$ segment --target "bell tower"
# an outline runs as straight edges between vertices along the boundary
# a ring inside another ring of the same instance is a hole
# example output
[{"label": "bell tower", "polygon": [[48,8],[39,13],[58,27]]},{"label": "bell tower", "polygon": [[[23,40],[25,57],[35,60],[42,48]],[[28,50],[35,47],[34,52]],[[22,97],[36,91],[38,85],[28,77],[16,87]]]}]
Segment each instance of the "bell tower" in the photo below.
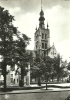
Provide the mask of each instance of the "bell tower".
[{"label": "bell tower", "polygon": [[49,26],[47,22],[47,27],[45,29],[45,24],[44,23],[45,19],[44,16],[44,12],[42,8],[42,0],[41,1],[41,8],[39,20],[39,27],[37,28],[36,26],[36,30],[34,34],[34,49],[36,52],[37,53],[44,55],[44,51],[48,52],[47,51],[49,47],[50,49],[50,35]]}]

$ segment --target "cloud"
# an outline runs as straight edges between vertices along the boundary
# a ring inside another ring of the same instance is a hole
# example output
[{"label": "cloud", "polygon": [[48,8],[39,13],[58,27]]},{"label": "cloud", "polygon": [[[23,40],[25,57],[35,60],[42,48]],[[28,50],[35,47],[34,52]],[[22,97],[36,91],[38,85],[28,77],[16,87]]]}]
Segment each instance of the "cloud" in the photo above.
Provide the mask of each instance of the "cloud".
[{"label": "cloud", "polygon": [[39,1],[35,0],[1,0],[0,3],[1,1],[1,6],[3,6],[8,9],[9,8],[15,9],[13,8],[18,7],[20,7],[23,12],[23,9],[25,13],[30,11],[33,12],[34,10],[38,10],[36,9],[38,8],[40,4],[40,0]]},{"label": "cloud", "polygon": [[[30,11],[31,12],[35,11],[39,11],[41,7],[41,0],[0,0],[1,4],[2,5],[7,8],[13,8],[14,9],[17,5],[17,7],[21,7],[21,9],[25,11],[25,13]],[[46,8],[44,9],[48,8],[52,8],[52,7],[57,5],[58,4],[64,6],[66,8],[70,8],[70,1],[68,0],[69,1],[63,0],[52,0],[54,1],[50,0],[43,0],[43,3],[42,4],[43,8]]]},{"label": "cloud", "polygon": [[[25,14],[22,13],[18,16],[19,15],[15,16],[16,21],[13,22],[15,26],[17,26],[19,31],[29,36],[31,39],[30,45],[26,48],[30,49],[34,49],[34,35],[36,26],[38,22],[38,17],[35,13],[31,13],[29,12]],[[13,14],[16,14],[16,12],[13,12]],[[19,13],[18,12],[18,14],[19,14]]]},{"label": "cloud", "polygon": [[21,12],[21,8],[19,7],[15,7],[14,9],[10,8],[9,11],[10,13],[14,15],[15,14],[16,16],[16,14]]},{"label": "cloud", "polygon": [[48,16],[46,18],[48,19],[50,31],[50,40],[52,45],[53,41],[58,52],[60,52],[61,55],[63,55],[63,57],[68,59],[70,55],[69,56],[70,49],[70,45],[69,47],[70,43],[70,19],[69,21],[70,15],[70,9],[66,8],[64,8],[64,7],[60,5],[55,5],[57,6],[52,7],[52,9],[48,9],[44,12],[46,12],[45,16]]},{"label": "cloud", "polygon": [[57,49],[61,54],[61,56],[65,59],[69,59],[70,55],[70,40],[64,40],[58,43],[57,44]]},{"label": "cloud", "polygon": [[[52,7],[52,9],[48,9],[45,11],[47,13],[45,14],[46,18],[48,21],[49,22],[50,34],[51,34],[51,39],[57,42],[64,40],[64,39],[69,39],[69,36],[70,36],[69,32],[70,32],[70,28],[69,27],[70,27],[69,18],[70,18],[70,11],[68,9],[66,9],[59,5]],[[54,38],[55,36],[56,38]],[[57,39],[57,38],[59,38]],[[53,37],[53,38],[52,37]]]}]

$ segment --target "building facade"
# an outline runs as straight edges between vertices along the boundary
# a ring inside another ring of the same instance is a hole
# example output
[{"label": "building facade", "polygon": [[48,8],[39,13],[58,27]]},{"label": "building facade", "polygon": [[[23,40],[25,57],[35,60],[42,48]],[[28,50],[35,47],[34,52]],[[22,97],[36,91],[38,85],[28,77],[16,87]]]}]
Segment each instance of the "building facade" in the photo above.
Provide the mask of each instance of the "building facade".
[{"label": "building facade", "polygon": [[[8,86],[12,85],[15,86],[19,86],[19,83],[21,79],[21,68],[18,66],[16,65],[12,68],[9,66],[6,67],[6,71],[8,72],[6,76],[6,85]],[[25,74],[23,81],[24,79],[24,85],[30,85],[30,63],[28,62],[27,71],[28,69],[26,76]],[[2,69],[0,69],[0,86],[2,82],[3,84],[4,82],[4,78],[2,74]]]},{"label": "building facade", "polygon": [[[7,77],[7,78],[6,82],[8,86],[10,85],[14,85],[19,86],[19,83],[21,79],[21,68],[19,66],[15,65],[13,70],[11,69],[10,68],[9,72],[6,77]],[[30,85],[30,64],[28,63],[27,69],[28,71],[25,77],[24,78],[24,85]]]}]

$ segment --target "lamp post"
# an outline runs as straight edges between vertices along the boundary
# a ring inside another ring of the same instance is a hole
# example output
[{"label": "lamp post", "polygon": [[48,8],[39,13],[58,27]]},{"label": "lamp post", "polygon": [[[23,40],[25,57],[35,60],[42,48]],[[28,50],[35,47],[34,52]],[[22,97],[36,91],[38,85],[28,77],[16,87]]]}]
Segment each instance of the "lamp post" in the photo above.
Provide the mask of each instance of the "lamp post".
[{"label": "lamp post", "polygon": [[[45,63],[46,51],[47,51],[47,57],[48,55],[48,51],[46,50],[44,48],[44,63]],[[45,75],[46,75],[46,91],[47,89],[47,73],[48,75],[47,71]]]}]

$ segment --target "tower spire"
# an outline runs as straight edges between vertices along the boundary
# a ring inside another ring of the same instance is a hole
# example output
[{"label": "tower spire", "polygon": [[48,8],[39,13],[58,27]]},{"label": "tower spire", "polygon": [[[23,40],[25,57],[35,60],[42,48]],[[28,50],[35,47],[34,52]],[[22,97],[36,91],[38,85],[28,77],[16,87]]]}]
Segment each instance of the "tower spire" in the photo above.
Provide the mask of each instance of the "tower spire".
[{"label": "tower spire", "polygon": [[44,17],[44,13],[42,9],[42,0],[41,1],[41,8],[39,20],[39,27],[41,28],[45,28],[44,23],[45,18]]},{"label": "tower spire", "polygon": [[42,9],[42,0],[41,1],[41,11]]},{"label": "tower spire", "polygon": [[49,26],[48,23],[47,21],[47,23],[47,30]]}]

